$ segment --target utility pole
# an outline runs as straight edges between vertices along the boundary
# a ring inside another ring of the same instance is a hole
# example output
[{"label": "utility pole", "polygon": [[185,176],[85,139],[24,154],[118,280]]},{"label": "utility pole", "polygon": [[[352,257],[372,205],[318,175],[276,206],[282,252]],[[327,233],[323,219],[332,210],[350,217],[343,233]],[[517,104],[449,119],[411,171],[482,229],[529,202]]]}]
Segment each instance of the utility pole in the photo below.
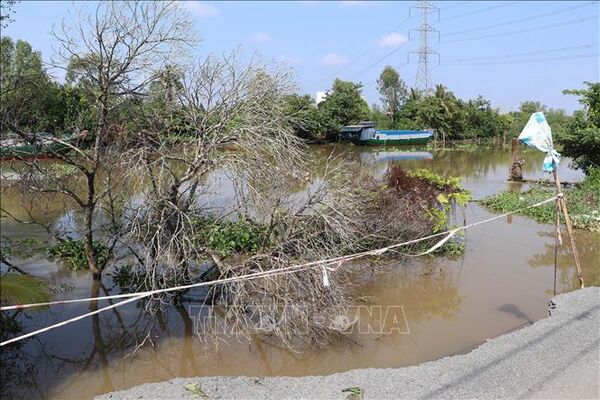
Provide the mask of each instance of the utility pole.
[{"label": "utility pole", "polygon": [[418,51],[411,51],[408,56],[410,62],[410,54],[418,54],[418,62],[417,73],[415,83],[415,87],[427,93],[430,89],[432,84],[429,70],[430,56],[437,55],[439,64],[439,53],[430,48],[428,35],[431,33],[437,33],[438,39],[439,42],[439,31],[433,28],[429,23],[429,14],[433,12],[437,12],[439,20],[439,8],[434,6],[427,0],[420,0],[418,6],[409,8],[409,15],[412,14],[413,9],[416,9],[420,11],[421,21],[419,28],[409,30],[409,39],[413,31],[419,32],[420,42],[420,46]]}]

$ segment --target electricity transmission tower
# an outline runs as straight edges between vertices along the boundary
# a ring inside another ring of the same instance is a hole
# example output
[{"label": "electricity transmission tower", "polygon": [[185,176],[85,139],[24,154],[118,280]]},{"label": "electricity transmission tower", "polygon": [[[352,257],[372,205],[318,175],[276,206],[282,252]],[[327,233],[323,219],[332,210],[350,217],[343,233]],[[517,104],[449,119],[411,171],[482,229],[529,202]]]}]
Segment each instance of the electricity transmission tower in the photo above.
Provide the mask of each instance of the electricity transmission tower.
[{"label": "electricity transmission tower", "polygon": [[420,0],[418,6],[414,7],[410,7],[409,12],[410,17],[414,8],[420,11],[421,21],[420,25],[418,29],[411,29],[409,32],[409,39],[413,31],[419,32],[420,44],[419,50],[409,52],[409,60],[411,53],[418,54],[418,64],[415,85],[420,90],[427,92],[431,86],[431,81],[429,69],[431,56],[437,56],[439,64],[439,52],[433,51],[429,44],[429,35],[436,32],[439,40],[439,31],[433,28],[429,23],[429,14],[436,12],[439,20],[439,8],[434,6],[427,0]]}]

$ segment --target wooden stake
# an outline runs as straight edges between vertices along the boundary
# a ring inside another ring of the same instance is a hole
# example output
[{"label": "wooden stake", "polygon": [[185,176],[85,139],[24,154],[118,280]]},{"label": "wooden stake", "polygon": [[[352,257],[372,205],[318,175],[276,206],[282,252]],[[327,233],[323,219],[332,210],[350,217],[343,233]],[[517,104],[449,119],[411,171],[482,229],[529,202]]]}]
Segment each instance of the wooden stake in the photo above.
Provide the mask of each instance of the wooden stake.
[{"label": "wooden stake", "polygon": [[[584,281],[581,268],[578,252],[576,246],[575,239],[572,228],[571,222],[564,197],[561,195],[557,200],[559,206],[561,210],[564,217],[565,223],[571,246],[579,280],[581,288],[584,288]],[[553,172],[557,193],[558,194],[562,194],[562,189],[559,177],[555,165],[555,169]]]},{"label": "wooden stake", "polygon": [[512,166],[515,160],[518,141],[517,137],[512,139],[509,164],[508,173],[509,180],[512,180]]}]

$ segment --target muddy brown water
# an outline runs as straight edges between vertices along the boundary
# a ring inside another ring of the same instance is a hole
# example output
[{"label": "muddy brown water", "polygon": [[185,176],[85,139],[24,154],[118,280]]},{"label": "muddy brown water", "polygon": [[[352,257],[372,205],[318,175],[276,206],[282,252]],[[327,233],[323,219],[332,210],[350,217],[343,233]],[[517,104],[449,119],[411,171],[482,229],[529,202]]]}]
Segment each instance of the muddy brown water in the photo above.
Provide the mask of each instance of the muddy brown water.
[{"label": "muddy brown water", "polygon": [[[190,302],[168,308],[156,318],[146,319],[137,305],[128,305],[37,336],[19,345],[2,348],[2,398],[89,398],[101,393],[172,378],[205,375],[293,376],[327,374],[356,368],[408,366],[467,351],[491,338],[548,316],[548,299],[553,295],[554,266],[553,227],[517,215],[470,229],[466,234],[465,255],[451,258],[424,258],[390,265],[371,279],[361,290],[370,300],[369,326],[382,332],[353,333],[352,340],[302,352],[295,352],[258,338],[247,341],[229,338],[209,348],[194,333],[194,320],[189,311]],[[343,146],[335,149],[350,155],[377,176],[384,173],[390,161],[399,161],[408,168],[427,168],[444,175],[463,177],[463,184],[477,199],[502,190],[525,190],[528,186],[506,182],[509,155],[507,149],[435,150],[372,149]],[[77,298],[111,293],[113,284],[109,274],[105,274],[103,283],[93,285],[86,271],[74,272],[47,260],[43,254],[35,253],[21,261],[23,268],[58,287],[69,286],[56,298]],[[82,305],[60,305],[32,313],[19,313],[12,325],[3,324],[3,329],[27,332],[102,306],[93,303]],[[587,285],[600,285],[600,234],[577,230],[576,237]],[[570,249],[564,244],[558,253],[557,292],[571,291],[578,287]],[[15,240],[30,237],[44,237],[43,228],[21,224],[2,218],[2,236]],[[524,174],[529,179],[544,178],[541,169],[543,154],[526,152]],[[72,210],[66,205],[48,197],[46,207],[56,223],[72,220]],[[18,215],[26,215],[17,192],[3,192],[2,207]],[[468,224],[495,215],[471,203],[463,214]],[[580,172],[572,170],[565,161],[559,171],[564,182],[583,179]],[[129,357],[135,343],[144,338],[151,324],[153,333],[148,344]],[[332,146],[319,146],[311,149],[320,157],[326,157]]]}]

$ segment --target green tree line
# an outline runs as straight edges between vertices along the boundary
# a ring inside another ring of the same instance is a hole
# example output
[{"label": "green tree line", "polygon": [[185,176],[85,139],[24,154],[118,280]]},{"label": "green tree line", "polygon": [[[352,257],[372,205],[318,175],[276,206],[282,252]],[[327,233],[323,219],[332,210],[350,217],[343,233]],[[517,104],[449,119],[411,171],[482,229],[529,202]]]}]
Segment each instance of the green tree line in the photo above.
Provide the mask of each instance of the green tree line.
[{"label": "green tree line", "polygon": [[[555,139],[563,152],[574,159],[576,164],[582,168],[598,164],[600,97],[598,83],[587,83],[586,89],[566,90],[565,94],[580,96],[582,108],[570,116],[562,109],[553,109],[534,101],[524,101],[517,111],[503,113],[482,96],[469,100],[460,99],[444,85],[438,84],[430,91],[424,93],[408,86],[393,67],[385,66],[376,83],[380,96],[380,104],[369,105],[362,96],[362,83],[335,79],[324,100],[317,104],[310,95],[292,94],[287,96],[286,107],[296,135],[310,142],[332,142],[338,140],[338,133],[343,126],[366,120],[375,121],[379,129],[433,129],[437,140],[441,142],[470,139],[483,139],[503,141],[518,135],[533,112],[543,111],[553,130]],[[81,78],[86,67],[86,58],[69,63],[64,84],[57,83],[45,70],[40,52],[35,50],[25,41],[3,37],[0,42],[1,54],[0,129],[3,134],[18,127],[22,130],[43,131],[69,135],[76,128],[85,129],[86,125],[93,126],[95,112],[90,105],[94,103],[93,83]],[[136,113],[132,111],[141,106],[152,113],[163,114],[171,107],[172,93],[181,83],[177,73],[167,68],[158,80],[151,85],[143,95],[124,99],[116,109],[113,123],[126,130],[136,130]],[[185,128],[179,127],[176,115],[170,129],[176,129],[185,137]]]}]

